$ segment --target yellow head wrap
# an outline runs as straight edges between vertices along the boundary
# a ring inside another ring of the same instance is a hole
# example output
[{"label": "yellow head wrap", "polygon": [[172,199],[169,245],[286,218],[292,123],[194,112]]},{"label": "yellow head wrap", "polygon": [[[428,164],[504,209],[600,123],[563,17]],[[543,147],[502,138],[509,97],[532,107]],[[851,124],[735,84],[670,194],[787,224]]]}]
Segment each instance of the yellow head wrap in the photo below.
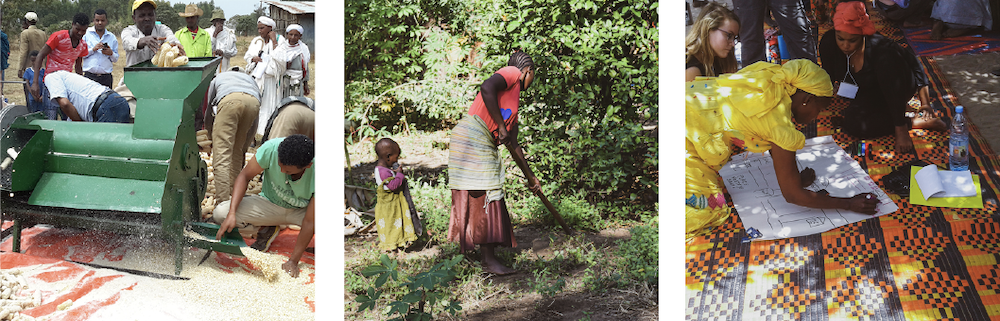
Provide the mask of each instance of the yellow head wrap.
[{"label": "yellow head wrap", "polygon": [[786,100],[790,102],[789,98],[798,89],[820,97],[831,97],[833,93],[833,87],[827,72],[811,61],[806,59],[796,59],[788,62],[783,65],[778,65],[765,62],[757,62],[733,74],[726,74],[719,77],[716,83],[721,87],[730,87],[730,98],[734,105],[740,106],[739,110],[746,116],[753,116],[768,112]]}]

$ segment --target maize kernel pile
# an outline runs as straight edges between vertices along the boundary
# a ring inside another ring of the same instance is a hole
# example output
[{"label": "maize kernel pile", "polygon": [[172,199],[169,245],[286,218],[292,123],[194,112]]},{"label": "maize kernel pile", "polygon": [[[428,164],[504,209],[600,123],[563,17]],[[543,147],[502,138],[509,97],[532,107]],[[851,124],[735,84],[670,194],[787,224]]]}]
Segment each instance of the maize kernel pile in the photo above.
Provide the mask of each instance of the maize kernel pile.
[{"label": "maize kernel pile", "polygon": [[[265,279],[254,265],[237,256],[215,252],[204,263],[198,264],[205,250],[189,248],[183,255],[183,269],[180,275],[190,280],[174,280],[127,276],[138,283],[130,290],[119,292],[120,296],[115,304],[104,307],[91,316],[89,320],[135,320],[137,311],[150,316],[164,316],[154,319],[219,321],[224,320],[313,320],[318,319],[309,304],[315,300],[315,284],[311,281],[314,267],[307,263],[300,263],[301,272],[299,278],[293,278],[279,268],[272,281]],[[134,236],[116,236],[127,249],[121,261],[108,261],[101,257],[96,257],[92,263],[172,275],[174,266],[173,248],[171,244],[158,239],[140,240]],[[280,258],[284,264],[284,256],[270,253],[264,255]]]},{"label": "maize kernel pile", "polygon": [[[20,270],[15,269],[13,270],[0,270],[0,320],[7,321],[38,320],[30,316],[19,313],[25,309],[36,307],[41,305],[41,291],[37,290],[31,291],[28,287],[28,283]],[[23,296],[19,293],[26,293]]]},{"label": "maize kernel pile", "polygon": [[274,282],[279,273],[284,273],[281,266],[286,260],[283,256],[268,254],[249,247],[241,247],[241,250],[244,255],[253,266],[262,273],[266,281]]}]

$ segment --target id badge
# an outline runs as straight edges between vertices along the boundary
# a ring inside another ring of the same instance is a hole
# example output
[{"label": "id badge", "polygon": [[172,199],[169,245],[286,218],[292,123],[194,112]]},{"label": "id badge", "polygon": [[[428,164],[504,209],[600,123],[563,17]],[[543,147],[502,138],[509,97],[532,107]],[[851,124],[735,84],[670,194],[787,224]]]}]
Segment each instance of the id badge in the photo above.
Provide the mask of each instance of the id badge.
[{"label": "id badge", "polygon": [[851,83],[841,82],[838,91],[837,95],[843,97],[850,99],[855,99],[859,87]]}]

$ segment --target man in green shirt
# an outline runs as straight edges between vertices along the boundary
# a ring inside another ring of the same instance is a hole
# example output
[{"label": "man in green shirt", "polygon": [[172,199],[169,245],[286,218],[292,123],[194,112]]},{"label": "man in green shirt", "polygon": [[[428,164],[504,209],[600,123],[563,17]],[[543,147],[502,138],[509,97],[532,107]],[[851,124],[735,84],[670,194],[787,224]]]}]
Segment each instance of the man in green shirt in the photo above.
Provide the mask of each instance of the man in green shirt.
[{"label": "man in green shirt", "polygon": [[[213,212],[213,219],[221,225],[217,238],[237,227],[243,232],[251,232],[259,228],[257,239],[251,247],[265,252],[277,234],[277,225],[300,225],[301,229],[294,249],[288,261],[281,267],[293,277],[297,277],[299,273],[298,263],[303,253],[314,235],[315,189],[313,161],[314,155],[314,141],[303,135],[292,135],[287,137],[268,140],[258,148],[256,154],[238,175],[234,183],[231,200],[220,203]],[[263,171],[262,191],[259,195],[246,195],[247,184],[250,180]]]},{"label": "man in green shirt", "polygon": [[178,13],[179,16],[184,17],[187,27],[179,30],[174,34],[183,47],[188,57],[212,57],[211,36],[203,29],[198,27],[198,22],[201,15],[203,15],[203,11],[194,4],[188,4],[183,13]]}]

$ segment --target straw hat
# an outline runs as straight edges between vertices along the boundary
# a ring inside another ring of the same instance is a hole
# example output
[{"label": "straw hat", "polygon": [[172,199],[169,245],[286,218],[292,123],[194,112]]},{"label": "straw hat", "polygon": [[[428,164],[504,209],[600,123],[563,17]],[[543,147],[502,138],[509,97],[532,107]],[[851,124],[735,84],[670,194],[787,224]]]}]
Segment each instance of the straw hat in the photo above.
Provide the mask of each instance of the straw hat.
[{"label": "straw hat", "polygon": [[226,20],[224,12],[222,9],[215,9],[211,18],[210,21],[214,21],[218,19],[222,20]]},{"label": "straw hat", "polygon": [[200,16],[203,15],[203,11],[194,4],[190,4],[186,5],[185,10],[183,13],[178,13],[179,16],[184,17]]}]

